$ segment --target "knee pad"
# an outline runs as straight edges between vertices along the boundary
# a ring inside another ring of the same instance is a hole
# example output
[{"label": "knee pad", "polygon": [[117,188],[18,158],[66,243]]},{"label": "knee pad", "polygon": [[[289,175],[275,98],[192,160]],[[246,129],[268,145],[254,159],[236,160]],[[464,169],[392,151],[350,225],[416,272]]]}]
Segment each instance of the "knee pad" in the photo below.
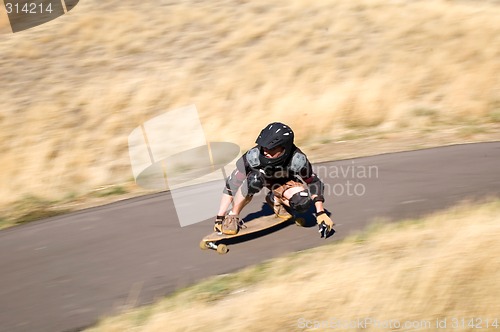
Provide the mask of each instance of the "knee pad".
[{"label": "knee pad", "polygon": [[265,179],[262,173],[254,171],[253,171],[248,174],[248,175],[246,179],[246,188],[242,189],[247,189],[242,192],[245,196],[252,196],[260,191],[265,185]]},{"label": "knee pad", "polygon": [[291,197],[289,201],[290,205],[291,208],[300,213],[304,213],[310,208],[312,201],[310,196],[308,192],[306,191],[301,191],[296,193]]}]

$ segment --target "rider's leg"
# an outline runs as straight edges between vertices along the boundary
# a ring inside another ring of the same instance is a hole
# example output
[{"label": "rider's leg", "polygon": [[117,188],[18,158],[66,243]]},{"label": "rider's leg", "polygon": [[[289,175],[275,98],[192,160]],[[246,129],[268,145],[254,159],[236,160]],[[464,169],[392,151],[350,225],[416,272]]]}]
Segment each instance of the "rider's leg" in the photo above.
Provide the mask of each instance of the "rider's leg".
[{"label": "rider's leg", "polygon": [[221,199],[220,208],[219,206],[218,216],[224,216],[227,212],[231,203],[233,202],[233,198],[232,196],[227,194],[223,194]]},{"label": "rider's leg", "polygon": [[284,184],[273,186],[270,194],[266,199],[269,205],[273,208],[275,213],[279,217],[284,218],[288,218],[291,216],[286,209],[282,206],[292,207],[290,200],[293,196],[301,192],[306,190],[306,187],[301,183],[291,180]]},{"label": "rider's leg", "polygon": [[239,215],[245,206],[252,200],[253,196],[254,195],[250,195],[244,196],[242,192],[241,187],[237,192],[235,198],[234,197],[234,202],[232,210],[231,209],[230,214],[237,215]]},{"label": "rider's leg", "polygon": [[252,171],[254,172],[249,173],[246,179],[240,188],[238,188],[237,192],[234,198],[232,211],[230,212],[234,215],[239,215],[243,209],[252,199],[254,195],[261,191],[265,184],[265,179],[261,173],[256,171]]},{"label": "rider's leg", "polygon": [[297,187],[292,187],[285,190],[282,194],[280,198],[276,197],[275,198],[276,201],[287,206],[288,207],[290,207],[290,203],[289,201],[292,196],[297,193],[304,190],[304,189],[305,188],[296,186]]},{"label": "rider's leg", "polygon": [[280,194],[278,194],[279,190],[277,189],[281,188],[281,185],[277,188],[273,190],[273,187],[269,188],[270,192],[266,195],[266,201],[268,204],[273,210],[276,216],[283,219],[287,219],[291,217],[291,214],[285,209],[283,205],[285,205],[285,200],[282,199]]},{"label": "rider's leg", "polygon": [[[243,209],[252,199],[254,194],[258,193],[264,186],[265,180],[262,174],[258,172],[251,172],[247,177],[243,183],[238,189],[235,194],[232,201],[233,202],[233,206],[229,214],[224,216],[221,229],[223,233],[230,234],[236,234],[238,231],[238,225],[240,225],[240,221],[239,216]],[[226,229],[226,225],[228,225]]]}]

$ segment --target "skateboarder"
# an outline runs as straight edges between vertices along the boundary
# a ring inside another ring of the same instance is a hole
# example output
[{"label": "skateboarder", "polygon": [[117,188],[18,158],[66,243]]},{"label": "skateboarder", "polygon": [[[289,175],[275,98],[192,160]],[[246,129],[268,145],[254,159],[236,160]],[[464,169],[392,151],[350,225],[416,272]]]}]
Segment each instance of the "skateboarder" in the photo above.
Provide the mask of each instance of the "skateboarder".
[{"label": "skateboarder", "polygon": [[[323,195],[324,187],[322,182],[313,171],[310,163],[306,156],[294,143],[294,133],[290,127],[282,123],[274,122],[264,127],[256,140],[257,145],[245,153],[236,163],[236,168],[226,180],[218,213],[215,220],[214,231],[225,234],[237,234],[240,226],[240,220],[239,216],[244,207],[252,200],[253,196],[265,187],[270,190],[266,197],[266,201],[273,210],[277,217],[287,219],[291,216],[284,207],[284,205],[300,213],[306,212],[312,204],[316,211],[316,219],[323,237],[329,234],[334,224],[325,212],[323,205],[324,199]],[[232,211],[227,212],[231,203],[233,203]]]}]

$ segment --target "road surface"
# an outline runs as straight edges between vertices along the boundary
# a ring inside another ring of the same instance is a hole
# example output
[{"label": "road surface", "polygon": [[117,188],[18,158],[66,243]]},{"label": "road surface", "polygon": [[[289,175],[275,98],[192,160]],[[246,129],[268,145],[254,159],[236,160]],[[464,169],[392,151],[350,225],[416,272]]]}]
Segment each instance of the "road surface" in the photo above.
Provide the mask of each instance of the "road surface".
[{"label": "road surface", "polygon": [[[211,251],[201,251],[198,246],[200,239],[212,230],[212,220],[184,227],[179,226],[170,193],[166,192],[127,200],[58,217],[31,223],[0,232],[0,331],[14,332],[19,331],[76,331],[92,325],[101,317],[113,314],[126,306],[146,304],[177,289],[213,275],[228,273],[249,265],[289,252],[305,249],[340,240],[350,233],[358,231],[377,218],[391,220],[422,215],[450,206],[464,199],[478,199],[488,196],[500,197],[500,142],[462,145],[352,159],[315,165],[326,185],[328,194],[326,204],[338,224],[337,233],[326,241],[319,238],[316,227],[302,228],[292,225],[258,238],[231,246],[228,254],[223,256]],[[255,198],[245,211],[250,213],[261,210],[264,195]]]}]

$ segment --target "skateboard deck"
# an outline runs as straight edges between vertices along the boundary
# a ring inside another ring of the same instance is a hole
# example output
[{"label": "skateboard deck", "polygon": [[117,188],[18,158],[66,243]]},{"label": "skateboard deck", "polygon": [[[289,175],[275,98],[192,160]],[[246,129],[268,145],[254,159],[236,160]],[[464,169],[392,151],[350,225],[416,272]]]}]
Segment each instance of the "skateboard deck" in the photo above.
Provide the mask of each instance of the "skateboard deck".
[{"label": "skateboard deck", "polygon": [[260,217],[243,224],[238,233],[233,235],[222,234],[214,232],[204,237],[200,243],[200,248],[204,250],[209,249],[216,250],[219,254],[223,254],[227,253],[228,249],[226,244],[219,242],[229,239],[233,239],[268,229],[278,225],[295,221],[295,223],[299,225],[303,224],[303,218],[297,218],[293,216],[286,218],[280,218],[273,214],[266,216]]}]

